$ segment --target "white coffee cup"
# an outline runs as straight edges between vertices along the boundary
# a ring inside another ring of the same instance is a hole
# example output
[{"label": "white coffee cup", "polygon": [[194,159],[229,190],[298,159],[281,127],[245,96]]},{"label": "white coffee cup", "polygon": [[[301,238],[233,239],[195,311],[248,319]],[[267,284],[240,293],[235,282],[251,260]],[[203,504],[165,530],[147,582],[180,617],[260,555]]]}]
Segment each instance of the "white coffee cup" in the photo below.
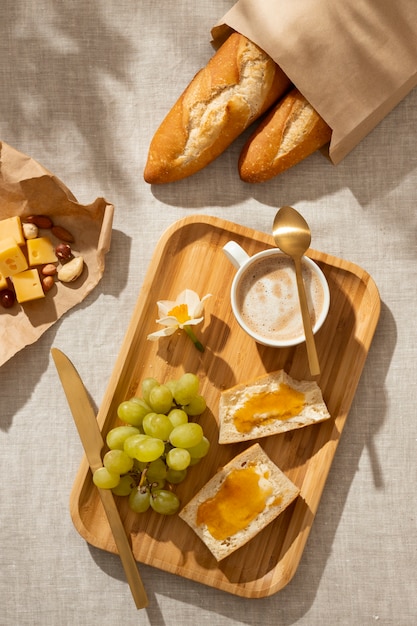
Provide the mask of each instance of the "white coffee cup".
[{"label": "white coffee cup", "polygon": [[[297,287],[294,262],[277,248],[267,249],[250,257],[236,241],[229,241],[223,248],[225,255],[237,269],[231,288],[231,304],[234,315],[241,328],[257,342],[264,345],[274,347],[287,347],[296,345],[305,341],[305,337]],[[327,281],[322,271],[315,262],[305,255],[302,260],[303,277],[313,326],[313,333],[317,332],[325,321],[330,305],[330,293]]]}]

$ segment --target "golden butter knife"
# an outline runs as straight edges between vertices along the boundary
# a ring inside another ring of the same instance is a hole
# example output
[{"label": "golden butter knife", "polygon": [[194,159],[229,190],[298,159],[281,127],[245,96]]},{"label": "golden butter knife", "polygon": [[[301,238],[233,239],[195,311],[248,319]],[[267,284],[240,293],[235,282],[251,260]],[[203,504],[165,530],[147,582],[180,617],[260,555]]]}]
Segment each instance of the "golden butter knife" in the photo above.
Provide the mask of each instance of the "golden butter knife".
[{"label": "golden butter knife", "polygon": [[[81,440],[90,468],[92,472],[102,466],[102,451],[104,447],[104,441],[97,421],[96,416],[86,389],[76,369],[68,357],[57,348],[52,348],[51,353]],[[145,608],[148,604],[147,596],[142,582],[134,555],[111,490],[98,489],[99,494],[112,532],[137,609]]]}]

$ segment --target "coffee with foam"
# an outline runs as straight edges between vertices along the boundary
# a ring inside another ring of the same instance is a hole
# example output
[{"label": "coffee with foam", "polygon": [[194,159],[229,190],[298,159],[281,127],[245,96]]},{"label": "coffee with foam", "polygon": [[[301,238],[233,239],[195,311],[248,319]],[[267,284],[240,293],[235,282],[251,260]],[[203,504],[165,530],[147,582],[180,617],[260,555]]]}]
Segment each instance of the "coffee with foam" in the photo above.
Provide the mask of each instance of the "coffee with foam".
[{"label": "coffee with foam", "polygon": [[[304,333],[299,301],[294,264],[291,259],[283,255],[274,255],[259,258],[252,263],[239,279],[236,290],[236,305],[243,322],[253,334],[266,343],[277,342],[291,342],[296,339],[304,337]],[[322,312],[325,302],[325,294],[319,277],[303,259],[302,265],[303,277],[313,328]]]}]

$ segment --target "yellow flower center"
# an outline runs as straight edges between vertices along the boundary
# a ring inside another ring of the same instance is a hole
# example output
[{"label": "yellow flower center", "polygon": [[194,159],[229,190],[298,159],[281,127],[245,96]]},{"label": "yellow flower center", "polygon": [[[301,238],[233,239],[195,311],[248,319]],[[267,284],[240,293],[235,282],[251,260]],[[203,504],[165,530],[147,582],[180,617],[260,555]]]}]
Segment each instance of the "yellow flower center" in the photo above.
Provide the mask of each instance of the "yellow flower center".
[{"label": "yellow flower center", "polygon": [[168,313],[169,316],[173,316],[177,319],[180,324],[183,324],[191,319],[191,318],[188,313],[188,305],[186,304],[179,304],[172,309]]}]

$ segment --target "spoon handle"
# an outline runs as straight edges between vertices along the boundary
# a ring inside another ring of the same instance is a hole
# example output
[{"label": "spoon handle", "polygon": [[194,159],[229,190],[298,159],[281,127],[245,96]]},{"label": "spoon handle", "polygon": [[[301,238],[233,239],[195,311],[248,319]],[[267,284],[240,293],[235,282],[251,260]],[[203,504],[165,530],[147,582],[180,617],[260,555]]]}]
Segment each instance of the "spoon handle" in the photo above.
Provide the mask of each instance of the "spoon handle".
[{"label": "spoon handle", "polygon": [[316,376],[320,374],[320,367],[317,354],[315,342],[307,300],[304,282],[303,279],[302,272],[301,257],[294,257],[296,273],[296,278],[299,297],[303,323],[310,371],[312,376]]}]

